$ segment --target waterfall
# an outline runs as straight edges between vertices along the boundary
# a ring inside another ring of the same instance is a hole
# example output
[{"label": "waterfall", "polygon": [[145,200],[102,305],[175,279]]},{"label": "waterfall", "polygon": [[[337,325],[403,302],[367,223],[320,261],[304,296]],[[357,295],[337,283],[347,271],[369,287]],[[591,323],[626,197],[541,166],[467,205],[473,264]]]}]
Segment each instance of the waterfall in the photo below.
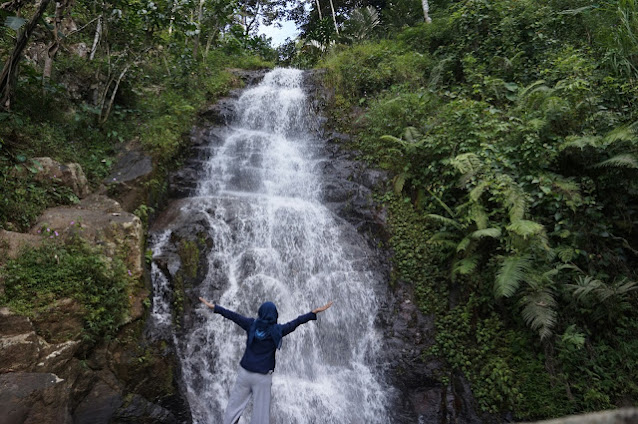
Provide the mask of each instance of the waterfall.
[{"label": "waterfall", "polygon": [[[388,423],[390,390],[383,381],[379,356],[382,339],[374,324],[379,302],[375,289],[383,285],[373,271],[373,260],[366,255],[365,241],[321,202],[322,184],[320,166],[326,160],[319,148],[322,142],[312,127],[313,118],[302,85],[303,71],[289,69],[274,69],[259,85],[245,90],[235,105],[235,117],[225,129],[221,141],[209,144],[209,159],[198,183],[197,192],[184,207],[183,213],[196,214],[208,222],[213,246],[208,257],[209,272],[192,297],[201,296],[246,316],[255,317],[260,303],[273,300],[279,311],[279,323],[287,322],[330,300],[336,301],[333,307],[284,338],[273,377],[272,422],[282,424],[309,423],[361,424]],[[237,326],[199,303],[191,313],[193,323],[175,336],[188,398],[195,423],[220,423],[245,347],[246,334]],[[170,316],[167,307],[158,305],[168,284],[160,272],[154,271],[154,320],[164,326]],[[159,256],[169,235],[154,235],[153,251]],[[249,406],[239,423],[248,423],[251,411]]]}]

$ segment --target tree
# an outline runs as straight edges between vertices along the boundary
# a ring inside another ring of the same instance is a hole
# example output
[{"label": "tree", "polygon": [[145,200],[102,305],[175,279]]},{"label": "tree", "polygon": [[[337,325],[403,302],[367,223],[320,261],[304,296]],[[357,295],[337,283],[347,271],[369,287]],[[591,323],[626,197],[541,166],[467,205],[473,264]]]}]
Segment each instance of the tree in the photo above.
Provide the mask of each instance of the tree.
[{"label": "tree", "polygon": [[[0,74],[0,108],[9,109],[11,104],[11,98],[15,89],[19,62],[31,36],[33,33],[38,23],[41,19],[51,0],[41,0],[40,4],[24,28],[19,34],[14,47]],[[2,7],[6,10],[19,11],[19,6],[12,2],[3,4]]]},{"label": "tree", "polygon": [[431,23],[432,21],[429,15],[429,4],[428,0],[422,0],[422,6],[424,17],[425,22],[427,23]]}]

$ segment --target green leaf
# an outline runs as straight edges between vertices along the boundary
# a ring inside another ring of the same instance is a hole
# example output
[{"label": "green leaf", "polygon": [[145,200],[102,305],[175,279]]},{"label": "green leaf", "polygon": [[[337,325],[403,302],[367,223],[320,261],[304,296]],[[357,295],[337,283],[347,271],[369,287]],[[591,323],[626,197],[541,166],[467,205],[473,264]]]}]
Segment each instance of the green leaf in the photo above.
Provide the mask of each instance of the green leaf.
[{"label": "green leaf", "polygon": [[531,258],[526,255],[524,256],[512,256],[505,259],[497,273],[494,285],[494,293],[497,298],[504,297],[511,297],[516,291],[520,285],[521,281],[525,279],[531,268]]}]

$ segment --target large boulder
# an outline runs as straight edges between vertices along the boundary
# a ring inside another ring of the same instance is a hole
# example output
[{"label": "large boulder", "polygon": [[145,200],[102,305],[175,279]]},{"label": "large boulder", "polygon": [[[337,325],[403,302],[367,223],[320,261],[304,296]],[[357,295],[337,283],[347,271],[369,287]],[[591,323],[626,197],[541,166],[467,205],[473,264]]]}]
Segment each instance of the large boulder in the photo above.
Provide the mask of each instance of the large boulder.
[{"label": "large boulder", "polygon": [[143,273],[143,248],[144,232],[141,220],[132,213],[124,212],[117,202],[104,196],[98,195],[91,195],[77,205],[71,206],[64,206],[48,209],[44,212],[30,231],[31,234],[44,234],[49,237],[67,237],[71,235],[78,235],[93,244],[102,246],[106,255],[112,257],[124,254],[124,259],[132,275],[137,278],[141,277]]},{"label": "large boulder", "polygon": [[35,369],[40,353],[40,346],[39,339],[30,320],[26,317],[13,314],[6,308],[0,308],[0,374],[15,371],[31,371]]},{"label": "large boulder", "polygon": [[109,176],[102,182],[109,187],[109,193],[118,200],[124,210],[128,211],[132,211],[148,201],[149,194],[147,187],[143,184],[152,178],[155,169],[153,163],[152,158],[142,150],[137,139],[134,139],[125,146],[119,154]]},{"label": "large boulder", "polygon": [[3,230],[0,230],[0,264],[4,263],[7,259],[15,259],[24,248],[33,248],[39,246],[42,241],[42,236]]},{"label": "large boulder", "polygon": [[55,374],[49,373],[14,372],[15,373],[0,374],[0,418],[0,424],[69,424],[73,423],[68,407],[68,398],[59,398],[60,391],[57,386],[62,386],[64,381]]},{"label": "large boulder", "polygon": [[90,187],[83,171],[80,165],[76,163],[72,163],[62,164],[48,157],[38,157],[33,159],[37,165],[38,173],[36,178],[40,180],[54,180],[59,182],[63,185],[68,187],[80,198],[87,196],[90,192]]}]

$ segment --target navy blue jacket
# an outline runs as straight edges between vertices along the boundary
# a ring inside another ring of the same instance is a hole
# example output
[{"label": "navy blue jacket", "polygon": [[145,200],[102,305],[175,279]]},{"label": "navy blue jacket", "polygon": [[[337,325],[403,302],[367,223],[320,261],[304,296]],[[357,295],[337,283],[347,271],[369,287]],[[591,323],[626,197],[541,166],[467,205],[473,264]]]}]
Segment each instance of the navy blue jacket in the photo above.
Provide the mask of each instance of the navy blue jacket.
[{"label": "navy blue jacket", "polygon": [[[262,374],[266,374],[275,369],[275,358],[276,346],[271,337],[261,340],[254,338],[250,346],[247,344],[244,354],[240,362],[241,366],[248,371]],[[255,319],[245,317],[237,313],[215,304],[214,312],[219,314],[226,318],[231,320],[248,332],[252,324]],[[316,313],[310,312],[296,318],[296,319],[282,325],[282,336],[284,337],[294,331],[300,325],[306,323],[311,320],[317,320]]]}]

